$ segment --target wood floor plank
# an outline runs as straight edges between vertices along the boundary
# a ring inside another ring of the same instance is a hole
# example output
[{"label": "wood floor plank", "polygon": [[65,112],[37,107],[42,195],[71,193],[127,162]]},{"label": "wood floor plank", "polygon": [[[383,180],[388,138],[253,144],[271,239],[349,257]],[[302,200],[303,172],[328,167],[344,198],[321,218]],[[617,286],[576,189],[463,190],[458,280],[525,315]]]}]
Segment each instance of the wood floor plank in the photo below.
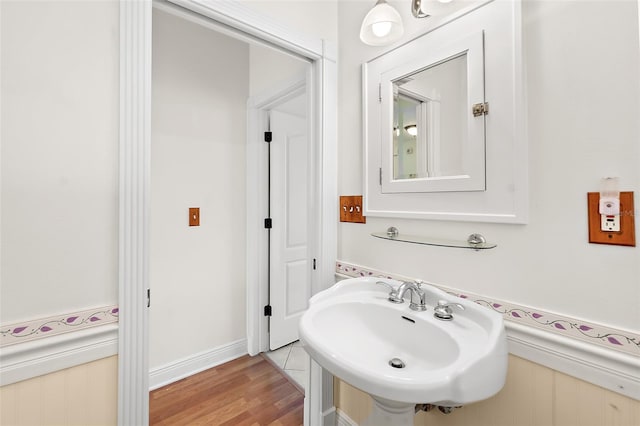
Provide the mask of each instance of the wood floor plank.
[{"label": "wood floor plank", "polygon": [[272,365],[261,356],[250,357],[248,355],[150,392],[150,425],[160,426],[199,425],[254,426],[258,425],[289,426],[297,426],[303,424],[303,407],[304,395],[283,373]]}]

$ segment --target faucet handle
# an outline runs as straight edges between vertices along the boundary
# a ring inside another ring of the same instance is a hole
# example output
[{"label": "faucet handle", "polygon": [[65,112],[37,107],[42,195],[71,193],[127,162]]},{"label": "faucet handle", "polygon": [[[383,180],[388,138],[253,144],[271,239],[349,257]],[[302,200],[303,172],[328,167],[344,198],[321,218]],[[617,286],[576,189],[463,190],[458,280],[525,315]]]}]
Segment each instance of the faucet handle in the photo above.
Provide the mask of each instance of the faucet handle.
[{"label": "faucet handle", "polygon": [[376,284],[384,285],[388,287],[390,290],[388,297],[388,300],[394,303],[403,303],[404,301],[403,299],[398,297],[397,290],[391,285],[385,282],[381,281],[377,281]]},{"label": "faucet handle", "polygon": [[458,303],[450,303],[444,300],[440,300],[437,305],[434,309],[434,316],[439,319],[448,321],[453,319],[453,312],[452,307],[455,307],[461,310],[465,310],[464,306]]},{"label": "faucet handle", "polygon": [[415,279],[414,282],[419,289],[423,283],[423,280],[419,279]]}]

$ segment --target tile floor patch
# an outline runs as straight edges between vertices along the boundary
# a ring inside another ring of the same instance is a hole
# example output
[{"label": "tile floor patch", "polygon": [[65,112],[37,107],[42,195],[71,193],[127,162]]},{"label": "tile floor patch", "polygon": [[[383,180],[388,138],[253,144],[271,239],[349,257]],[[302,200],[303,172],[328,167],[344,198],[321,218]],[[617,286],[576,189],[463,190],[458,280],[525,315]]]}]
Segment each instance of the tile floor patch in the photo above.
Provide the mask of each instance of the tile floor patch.
[{"label": "tile floor patch", "polygon": [[308,366],[309,357],[299,341],[293,343],[273,351],[265,352],[266,356],[268,357],[290,377],[302,387],[306,388],[306,380],[307,374],[306,370]]}]

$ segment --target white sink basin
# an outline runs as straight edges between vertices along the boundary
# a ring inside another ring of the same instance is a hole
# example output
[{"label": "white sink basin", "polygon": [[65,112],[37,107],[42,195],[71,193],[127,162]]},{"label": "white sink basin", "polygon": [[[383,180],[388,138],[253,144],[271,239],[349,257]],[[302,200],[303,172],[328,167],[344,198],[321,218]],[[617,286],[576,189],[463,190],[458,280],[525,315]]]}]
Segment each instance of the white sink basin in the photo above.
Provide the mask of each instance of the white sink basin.
[{"label": "white sink basin", "polygon": [[[428,403],[443,406],[457,406],[485,399],[497,393],[504,385],[507,367],[507,348],[503,320],[499,314],[476,304],[450,295],[428,285],[421,285],[427,296],[427,310],[420,312],[410,310],[408,301],[402,304],[394,304],[387,300],[388,288],[375,282],[383,281],[395,287],[402,283],[397,281],[377,278],[357,278],[342,281],[312,298],[308,309],[300,323],[300,338],[306,350],[317,363],[337,377],[382,401],[410,404]],[[459,303],[465,307],[464,311],[455,309],[453,321],[443,321],[435,318],[433,306],[440,300]],[[402,369],[391,366],[389,362],[396,357],[406,365]]]}]

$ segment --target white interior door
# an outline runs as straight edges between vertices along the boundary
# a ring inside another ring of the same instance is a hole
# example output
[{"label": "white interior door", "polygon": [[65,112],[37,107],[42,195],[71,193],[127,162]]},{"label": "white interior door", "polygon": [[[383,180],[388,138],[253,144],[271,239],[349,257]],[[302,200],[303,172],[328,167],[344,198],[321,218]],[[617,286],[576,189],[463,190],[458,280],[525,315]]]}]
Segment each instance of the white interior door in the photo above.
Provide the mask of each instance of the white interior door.
[{"label": "white interior door", "polygon": [[309,250],[309,162],[309,139],[304,111],[305,95],[288,102],[289,105],[302,105],[302,109],[295,113],[272,110],[270,117],[270,126],[272,134],[271,151],[271,192],[270,199],[272,224],[270,242],[270,303],[272,310],[270,321],[270,348],[275,349],[298,339],[298,324],[301,316],[308,307],[308,301],[311,295],[311,271],[312,267]]}]

